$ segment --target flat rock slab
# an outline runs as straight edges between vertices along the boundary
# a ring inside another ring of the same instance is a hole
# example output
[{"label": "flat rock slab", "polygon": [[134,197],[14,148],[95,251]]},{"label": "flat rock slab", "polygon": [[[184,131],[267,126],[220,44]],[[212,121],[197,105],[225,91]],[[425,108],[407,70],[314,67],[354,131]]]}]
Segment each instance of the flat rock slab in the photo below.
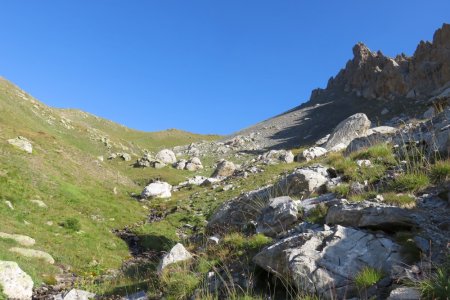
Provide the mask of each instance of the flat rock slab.
[{"label": "flat rock slab", "polygon": [[27,247],[32,246],[35,244],[35,240],[32,238],[28,236],[16,234],[12,234],[1,232],[0,233],[0,239],[9,239],[13,240],[19,244]]},{"label": "flat rock slab", "polygon": [[3,289],[3,293],[10,299],[23,300],[31,300],[32,296],[33,282],[30,276],[23,271],[21,269],[16,262],[6,261],[0,261],[0,285]]},{"label": "flat rock slab", "polygon": [[54,258],[49,254],[43,251],[31,249],[15,247],[9,249],[9,251],[13,252],[26,257],[42,259],[48,263],[50,264],[54,264],[55,262]]},{"label": "flat rock slab", "polygon": [[338,224],[344,226],[350,226],[362,228],[383,229],[381,230],[391,231],[397,229],[409,229],[417,225],[412,214],[407,209],[403,209],[398,207],[379,205],[375,203],[366,201],[356,204],[340,205],[336,205],[329,208],[325,222],[332,225]]}]

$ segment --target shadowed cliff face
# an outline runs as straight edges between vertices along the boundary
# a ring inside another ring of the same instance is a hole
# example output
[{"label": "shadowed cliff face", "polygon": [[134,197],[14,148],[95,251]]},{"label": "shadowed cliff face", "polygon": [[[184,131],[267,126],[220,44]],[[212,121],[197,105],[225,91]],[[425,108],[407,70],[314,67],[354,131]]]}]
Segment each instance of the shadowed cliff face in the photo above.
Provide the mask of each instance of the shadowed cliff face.
[{"label": "shadowed cliff face", "polygon": [[[450,24],[445,24],[436,31],[432,42],[421,41],[412,57],[401,54],[393,58],[385,56],[381,51],[373,52],[362,43],[356,44],[353,48],[354,58],[347,62],[346,66],[335,77],[329,80],[326,90],[343,90],[368,99],[384,99],[393,100],[399,97],[406,97],[412,99],[424,100],[437,94],[439,90],[450,85]],[[317,89],[312,92],[311,101],[315,102],[319,101],[324,91],[323,89]]]}]

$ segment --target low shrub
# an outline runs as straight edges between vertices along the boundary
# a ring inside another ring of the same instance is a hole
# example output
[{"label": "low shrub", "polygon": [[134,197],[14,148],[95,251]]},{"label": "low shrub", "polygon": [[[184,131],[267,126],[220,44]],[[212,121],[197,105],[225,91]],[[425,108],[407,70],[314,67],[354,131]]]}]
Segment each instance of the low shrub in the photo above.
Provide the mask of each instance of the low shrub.
[{"label": "low shrub", "polygon": [[81,230],[81,226],[80,221],[76,218],[73,217],[65,219],[62,223],[58,224],[68,230],[77,232]]}]

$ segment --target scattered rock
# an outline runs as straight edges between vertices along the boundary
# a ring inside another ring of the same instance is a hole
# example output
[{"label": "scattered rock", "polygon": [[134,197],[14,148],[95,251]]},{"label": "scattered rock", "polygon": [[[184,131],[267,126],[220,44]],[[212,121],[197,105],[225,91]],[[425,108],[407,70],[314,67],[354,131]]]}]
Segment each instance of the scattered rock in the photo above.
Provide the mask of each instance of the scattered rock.
[{"label": "scattered rock", "polygon": [[362,159],[364,160],[357,160],[356,163],[359,167],[371,167],[372,165],[371,161],[366,159]]},{"label": "scattered rock", "polygon": [[9,209],[14,210],[14,206],[13,205],[9,200],[5,200],[4,202]]},{"label": "scattered rock", "polygon": [[9,251],[13,252],[26,257],[35,258],[41,259],[50,264],[54,264],[56,262],[55,261],[51,255],[43,251],[31,249],[16,247],[14,247],[9,249]]},{"label": "scattered rock", "polygon": [[195,158],[191,158],[185,165],[185,169],[191,171],[195,171],[203,169],[203,166],[199,158],[197,157],[193,157]]},{"label": "scattered rock", "polygon": [[47,205],[41,200],[30,200],[31,203],[35,204],[39,207],[43,208],[47,208]]},{"label": "scattered rock", "polygon": [[89,292],[83,290],[73,289],[66,294],[65,295],[61,294],[55,297],[55,300],[88,300],[93,299],[97,296],[93,293]]},{"label": "scattered rock", "polygon": [[17,147],[26,152],[31,154],[33,150],[33,148],[31,143],[29,140],[22,136],[18,136],[17,138],[11,139],[8,140],[8,143]]},{"label": "scattered rock", "polygon": [[305,150],[300,154],[299,155],[298,159],[299,161],[304,160],[309,161],[319,157],[323,156],[328,152],[325,148],[319,147],[312,147],[310,148]]},{"label": "scattered rock", "polygon": [[339,123],[332,133],[324,148],[329,150],[340,144],[346,145],[344,146],[347,147],[353,139],[358,138],[356,137],[364,136],[371,125],[370,121],[366,115],[362,113],[358,113],[351,116]]},{"label": "scattered rock", "polygon": [[27,247],[32,246],[35,244],[35,240],[32,238],[28,236],[16,234],[10,234],[2,232],[0,232],[0,238],[3,239],[11,239],[18,243],[19,244]]},{"label": "scattered rock", "polygon": [[266,164],[271,165],[281,163],[279,162],[286,163],[292,163],[294,160],[294,156],[292,152],[287,150],[271,150],[261,155],[258,159],[259,160]]},{"label": "scattered rock", "polygon": [[150,184],[146,186],[141,194],[141,197],[146,199],[147,198],[151,197],[162,198],[167,198],[171,197],[171,194],[172,186],[166,182],[158,181],[156,182],[150,183]]},{"label": "scattered rock", "polygon": [[179,262],[188,260],[192,258],[192,256],[185,248],[181,243],[177,243],[170,251],[170,252],[163,256],[163,257],[158,267],[158,273],[160,274],[168,265]]},{"label": "scattered rock", "polygon": [[420,292],[416,289],[411,287],[399,287],[393,290],[392,290],[387,300],[420,300],[421,298]]},{"label": "scattered rock", "polygon": [[16,262],[6,261],[0,261],[0,285],[3,289],[3,293],[10,299],[23,300],[31,300],[32,298],[33,287],[34,283],[31,277],[23,271],[21,269]]},{"label": "scattered rock", "polygon": [[187,160],[183,159],[180,160],[173,165],[175,169],[182,170],[184,170],[186,166],[187,162]]}]

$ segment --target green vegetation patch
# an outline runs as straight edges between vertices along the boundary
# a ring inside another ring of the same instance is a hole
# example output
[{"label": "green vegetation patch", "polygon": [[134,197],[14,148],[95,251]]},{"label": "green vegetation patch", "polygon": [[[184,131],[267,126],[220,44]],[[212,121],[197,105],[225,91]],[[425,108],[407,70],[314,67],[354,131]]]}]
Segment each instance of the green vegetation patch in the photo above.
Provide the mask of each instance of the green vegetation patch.
[{"label": "green vegetation patch", "polygon": [[398,192],[417,192],[424,189],[430,185],[430,181],[428,176],[423,173],[405,173],[407,174],[402,174],[396,177],[392,183],[390,184],[390,188]]},{"label": "green vegetation patch", "polygon": [[359,289],[365,289],[375,284],[383,278],[383,274],[382,271],[367,266],[357,273],[354,279],[356,284]]},{"label": "green vegetation patch", "polygon": [[413,195],[405,194],[399,194],[391,192],[390,193],[386,193],[382,194],[385,203],[403,208],[412,208],[416,206],[416,200],[414,196]]}]

